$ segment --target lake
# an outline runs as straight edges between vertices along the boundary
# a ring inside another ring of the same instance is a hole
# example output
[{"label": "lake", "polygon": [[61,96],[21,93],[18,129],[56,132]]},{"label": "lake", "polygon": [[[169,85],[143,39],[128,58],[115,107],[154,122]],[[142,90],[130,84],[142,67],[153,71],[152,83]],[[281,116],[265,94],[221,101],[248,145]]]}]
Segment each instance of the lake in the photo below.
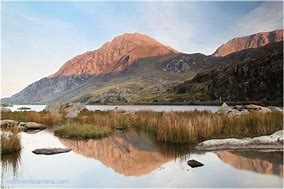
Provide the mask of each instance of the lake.
[{"label": "lake", "polygon": [[[209,152],[202,152],[193,150],[190,146],[178,145],[173,146],[155,142],[151,137],[144,133],[138,133],[134,131],[116,131],[112,136],[98,140],[80,141],[76,140],[62,139],[54,136],[52,131],[45,130],[35,134],[21,133],[21,137],[23,148],[20,154],[16,158],[8,157],[1,164],[2,171],[1,186],[4,187],[75,187],[143,187],[187,187],[252,187],[256,188],[263,187],[283,187],[283,164],[282,160],[283,156],[282,152],[227,151]],[[32,150],[44,147],[65,147],[72,148],[72,152],[48,156],[32,154]],[[194,159],[203,163],[204,167],[192,168],[187,165],[188,159]]]},{"label": "lake", "polygon": [[[85,106],[91,111],[99,110],[104,111],[110,110],[114,110],[135,111],[145,110],[160,111],[192,111],[196,109],[197,110],[206,110],[214,112],[220,107],[218,106],[214,106],[184,105],[89,105]],[[17,111],[18,108],[22,107],[26,107],[31,108],[32,111],[42,111],[45,107],[47,105],[15,105],[12,107],[8,107],[13,111]]]}]

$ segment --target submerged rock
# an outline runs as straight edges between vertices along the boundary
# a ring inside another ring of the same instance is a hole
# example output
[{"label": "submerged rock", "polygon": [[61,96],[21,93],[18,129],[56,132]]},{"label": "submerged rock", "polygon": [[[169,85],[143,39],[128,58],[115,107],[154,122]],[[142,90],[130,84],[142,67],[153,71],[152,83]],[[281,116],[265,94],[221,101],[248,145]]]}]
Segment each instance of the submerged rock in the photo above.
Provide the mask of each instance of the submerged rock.
[{"label": "submerged rock", "polygon": [[283,130],[281,130],[276,132],[271,135],[257,137],[253,138],[235,139],[236,138],[218,139],[208,140],[198,144],[195,149],[204,150],[209,150],[238,149],[282,149],[283,151]]},{"label": "submerged rock", "polygon": [[72,150],[68,148],[40,148],[42,149],[38,149],[31,151],[35,154],[36,154],[40,155],[38,154],[48,155],[52,155],[60,153],[66,153]]},{"label": "submerged rock", "polygon": [[18,122],[14,120],[10,120],[6,119],[7,120],[1,120],[1,122],[0,123],[2,124],[0,124],[1,128],[10,128],[14,127],[18,125]]},{"label": "submerged rock", "polygon": [[192,159],[193,160],[188,160],[187,164],[191,167],[194,168],[203,166],[205,165],[200,162],[196,160]]},{"label": "submerged rock", "polygon": [[20,128],[24,130],[22,131],[33,130],[43,130],[47,128],[48,127],[44,125],[39,123],[33,122],[20,122],[19,125]]}]

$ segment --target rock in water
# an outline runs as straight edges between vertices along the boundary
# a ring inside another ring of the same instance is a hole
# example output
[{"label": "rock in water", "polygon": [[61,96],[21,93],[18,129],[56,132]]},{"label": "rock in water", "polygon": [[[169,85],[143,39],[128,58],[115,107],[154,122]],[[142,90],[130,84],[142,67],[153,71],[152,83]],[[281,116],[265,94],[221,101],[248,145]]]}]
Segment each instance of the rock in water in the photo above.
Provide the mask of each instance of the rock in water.
[{"label": "rock in water", "polygon": [[188,160],[187,164],[191,167],[194,168],[203,166],[205,165],[200,162],[196,160],[192,159],[193,160]]},{"label": "rock in water", "polygon": [[66,153],[72,150],[68,148],[40,148],[42,149],[37,149],[33,151],[31,151],[35,154],[40,155],[40,154],[45,155],[52,155],[62,153]]},{"label": "rock in water", "polygon": [[20,128],[24,128],[24,130],[43,130],[47,128],[48,127],[39,123],[33,122],[20,122],[19,125]]},{"label": "rock in water", "polygon": [[283,134],[283,130],[281,130],[269,135],[251,138],[238,139],[234,138],[220,139],[215,139],[207,140],[198,144],[195,148],[199,150],[232,150],[253,149],[273,149],[277,150],[279,149],[283,149],[283,139],[284,141]]}]

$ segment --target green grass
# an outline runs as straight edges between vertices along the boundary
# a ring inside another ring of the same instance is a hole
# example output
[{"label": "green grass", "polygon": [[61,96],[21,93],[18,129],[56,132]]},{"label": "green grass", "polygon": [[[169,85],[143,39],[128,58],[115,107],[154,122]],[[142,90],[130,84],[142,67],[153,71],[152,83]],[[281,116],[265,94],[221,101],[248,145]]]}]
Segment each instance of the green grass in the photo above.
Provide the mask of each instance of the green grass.
[{"label": "green grass", "polygon": [[56,130],[54,132],[55,135],[63,138],[78,139],[95,139],[105,137],[110,135],[111,133],[111,129],[107,127],[99,127],[94,125],[88,124],[80,124],[82,125],[76,124],[72,124]]}]

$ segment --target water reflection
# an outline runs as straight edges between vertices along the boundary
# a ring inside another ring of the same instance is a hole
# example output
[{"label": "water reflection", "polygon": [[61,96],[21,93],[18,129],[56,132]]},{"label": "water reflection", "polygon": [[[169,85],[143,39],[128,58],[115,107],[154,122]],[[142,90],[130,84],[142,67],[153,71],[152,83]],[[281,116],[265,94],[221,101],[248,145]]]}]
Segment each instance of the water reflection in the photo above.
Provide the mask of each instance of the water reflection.
[{"label": "water reflection", "polygon": [[12,173],[13,175],[12,174],[13,179],[14,179],[18,177],[18,168],[20,167],[21,159],[21,153],[19,152],[17,153],[1,155],[1,188],[3,188],[5,187],[5,183],[4,182],[8,177],[9,176],[5,174]]},{"label": "water reflection", "polygon": [[[177,154],[181,155],[182,153],[172,152],[176,150],[170,146],[163,146],[160,144],[156,143],[147,135],[133,131],[124,132],[122,131],[116,131],[112,136],[98,140],[78,141],[66,139],[59,139],[67,148],[72,148],[74,152],[82,155],[89,158],[94,158],[98,160],[108,167],[113,169],[116,172],[122,174],[126,176],[140,176],[145,175],[160,167],[167,162],[171,161],[172,159],[177,157]],[[184,150],[183,154],[189,152]],[[169,152],[170,147],[172,153]]]},{"label": "water reflection", "polygon": [[243,170],[247,170],[263,174],[273,175],[277,175],[278,176],[283,177],[284,168],[283,165],[283,152],[270,152],[248,151],[230,152],[228,151],[223,151],[219,152],[216,152],[217,156],[226,163],[229,164],[235,168]]}]

